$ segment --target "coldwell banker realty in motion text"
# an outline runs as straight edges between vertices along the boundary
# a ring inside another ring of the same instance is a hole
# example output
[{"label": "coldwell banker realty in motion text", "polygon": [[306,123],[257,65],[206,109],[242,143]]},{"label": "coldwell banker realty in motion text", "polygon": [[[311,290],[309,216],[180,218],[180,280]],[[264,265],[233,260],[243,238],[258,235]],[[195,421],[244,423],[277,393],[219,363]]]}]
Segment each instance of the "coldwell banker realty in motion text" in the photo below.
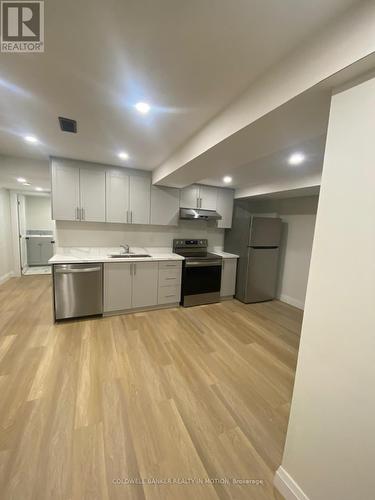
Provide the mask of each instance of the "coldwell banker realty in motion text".
[{"label": "coldwell banker realty in motion text", "polygon": [[8,0],[6,1],[1,1],[1,52],[19,53],[32,52],[44,52],[44,1],[16,1]]}]

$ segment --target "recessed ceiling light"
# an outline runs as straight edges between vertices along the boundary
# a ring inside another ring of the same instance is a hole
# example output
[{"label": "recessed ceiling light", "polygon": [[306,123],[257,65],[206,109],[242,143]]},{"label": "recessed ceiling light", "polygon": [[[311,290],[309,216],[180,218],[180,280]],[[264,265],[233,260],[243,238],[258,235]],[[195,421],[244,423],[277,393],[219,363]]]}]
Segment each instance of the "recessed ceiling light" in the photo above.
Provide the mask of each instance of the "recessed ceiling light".
[{"label": "recessed ceiling light", "polygon": [[18,177],[17,180],[19,183],[25,183],[26,181],[26,179],[22,177]]},{"label": "recessed ceiling light", "polygon": [[138,102],[135,106],[136,109],[142,114],[147,114],[150,110],[150,106],[148,103],[144,102]]},{"label": "recessed ceiling light", "polygon": [[27,182],[23,182],[23,185],[26,186],[30,186],[31,184]]},{"label": "recessed ceiling light", "polygon": [[294,165],[298,165],[302,163],[305,159],[305,155],[302,153],[296,152],[298,153],[293,153],[289,158],[289,164]]},{"label": "recessed ceiling light", "polygon": [[123,151],[124,152],[119,152],[118,155],[119,158],[123,160],[127,160],[129,157],[128,153]]},{"label": "recessed ceiling light", "polygon": [[43,188],[39,187],[36,187],[35,190],[38,191],[43,191]]},{"label": "recessed ceiling light", "polygon": [[226,177],[223,177],[223,182],[226,183],[231,183],[232,181],[232,177],[228,176],[224,176]]},{"label": "recessed ceiling light", "polygon": [[34,136],[29,135],[24,137],[25,141],[26,141],[30,143],[34,143],[34,144],[39,142],[37,138]]}]

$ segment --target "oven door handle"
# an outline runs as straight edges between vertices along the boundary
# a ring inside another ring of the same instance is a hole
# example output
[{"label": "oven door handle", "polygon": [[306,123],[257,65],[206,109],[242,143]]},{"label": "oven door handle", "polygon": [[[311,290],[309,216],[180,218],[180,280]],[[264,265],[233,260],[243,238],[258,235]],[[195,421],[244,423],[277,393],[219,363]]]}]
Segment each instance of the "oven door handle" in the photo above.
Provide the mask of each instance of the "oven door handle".
[{"label": "oven door handle", "polygon": [[222,266],[222,260],[214,260],[212,261],[185,261],[185,267],[207,267],[218,266]]}]

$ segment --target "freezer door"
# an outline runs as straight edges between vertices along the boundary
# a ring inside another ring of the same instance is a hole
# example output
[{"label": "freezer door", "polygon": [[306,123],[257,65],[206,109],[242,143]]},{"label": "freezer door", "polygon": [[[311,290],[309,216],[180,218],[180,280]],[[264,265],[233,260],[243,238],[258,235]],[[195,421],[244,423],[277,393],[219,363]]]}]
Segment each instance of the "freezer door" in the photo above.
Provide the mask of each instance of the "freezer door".
[{"label": "freezer door", "polygon": [[260,249],[254,248],[249,248],[248,255],[248,262],[247,277],[244,302],[248,303],[253,302],[259,302],[273,299],[275,298],[278,274],[279,248],[264,248]]},{"label": "freezer door", "polygon": [[281,234],[282,223],[280,218],[266,217],[253,217],[251,222],[249,240],[249,246],[256,247],[266,247],[279,246],[280,242]]}]

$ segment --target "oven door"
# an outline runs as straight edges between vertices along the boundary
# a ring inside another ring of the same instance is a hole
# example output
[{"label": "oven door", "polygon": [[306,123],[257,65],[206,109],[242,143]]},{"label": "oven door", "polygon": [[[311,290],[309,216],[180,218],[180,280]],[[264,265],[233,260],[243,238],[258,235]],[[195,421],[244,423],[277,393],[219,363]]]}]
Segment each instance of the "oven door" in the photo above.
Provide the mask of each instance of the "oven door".
[{"label": "oven door", "polygon": [[182,300],[181,302],[183,306],[190,306],[218,302],[220,299],[221,275],[222,267],[222,260],[220,259],[209,261],[189,260],[184,262],[182,277]]}]

